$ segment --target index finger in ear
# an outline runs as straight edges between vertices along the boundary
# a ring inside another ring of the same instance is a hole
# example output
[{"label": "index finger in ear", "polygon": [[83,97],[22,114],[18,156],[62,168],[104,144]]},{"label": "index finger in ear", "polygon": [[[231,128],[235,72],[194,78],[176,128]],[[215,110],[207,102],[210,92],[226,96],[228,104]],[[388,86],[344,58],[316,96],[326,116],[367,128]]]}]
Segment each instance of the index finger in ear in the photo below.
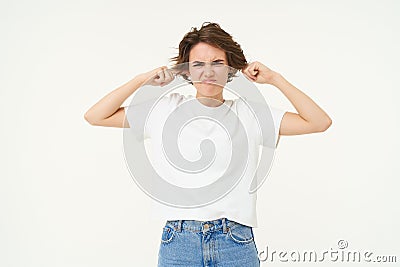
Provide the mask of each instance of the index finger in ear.
[{"label": "index finger in ear", "polygon": [[165,72],[165,76],[168,81],[170,81],[174,79],[174,74],[172,70],[170,69],[166,69]]},{"label": "index finger in ear", "polygon": [[251,79],[254,80],[256,78],[252,73],[251,68],[250,70],[250,66],[246,68],[243,72],[243,73]]}]

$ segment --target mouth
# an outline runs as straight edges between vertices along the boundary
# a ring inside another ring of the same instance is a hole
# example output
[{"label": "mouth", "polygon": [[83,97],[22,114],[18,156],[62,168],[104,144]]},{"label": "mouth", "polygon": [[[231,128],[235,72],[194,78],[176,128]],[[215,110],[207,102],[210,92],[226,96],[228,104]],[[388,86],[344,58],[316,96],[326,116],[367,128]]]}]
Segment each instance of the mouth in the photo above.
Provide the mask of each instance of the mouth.
[{"label": "mouth", "polygon": [[216,80],[203,80],[202,83],[209,84],[215,84],[216,82]]}]

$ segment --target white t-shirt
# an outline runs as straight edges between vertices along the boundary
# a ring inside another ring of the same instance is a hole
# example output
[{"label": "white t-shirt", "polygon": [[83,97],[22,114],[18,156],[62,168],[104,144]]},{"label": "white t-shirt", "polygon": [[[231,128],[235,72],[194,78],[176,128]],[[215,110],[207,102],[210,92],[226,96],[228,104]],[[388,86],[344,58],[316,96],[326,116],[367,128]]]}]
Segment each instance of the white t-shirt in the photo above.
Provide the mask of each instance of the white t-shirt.
[{"label": "white t-shirt", "polygon": [[[203,172],[191,173],[189,177],[185,176],[177,169],[172,167],[170,162],[166,159],[163,152],[162,137],[163,126],[169,114],[178,106],[186,101],[194,100],[196,96],[188,96],[177,93],[172,93],[159,101],[147,119],[143,138],[150,141],[148,155],[152,165],[158,174],[168,182],[183,187],[198,187],[207,185],[215,181],[227,168],[232,153],[229,137],[224,130],[215,123],[209,120],[196,120],[185,125],[179,136],[178,145],[180,152],[187,160],[196,161],[201,157],[199,146],[203,139],[210,139],[214,143],[217,156],[213,162],[212,166]],[[212,203],[204,206],[193,208],[179,208],[164,204],[152,199],[151,204],[151,218],[159,220],[200,220],[204,221],[213,220],[224,217],[242,224],[257,228],[256,201],[257,193],[250,194],[248,190],[258,164],[262,142],[267,143],[268,136],[262,138],[259,129],[255,124],[254,115],[241,99],[232,99],[217,107],[207,107],[217,112],[223,105],[227,105],[239,118],[246,130],[248,142],[248,162],[247,169],[239,182],[227,195]],[[273,143],[275,147],[278,145],[280,124],[285,111],[270,106],[275,133]],[[125,107],[125,113],[131,129],[135,127],[137,114],[141,112],[141,104]]]}]

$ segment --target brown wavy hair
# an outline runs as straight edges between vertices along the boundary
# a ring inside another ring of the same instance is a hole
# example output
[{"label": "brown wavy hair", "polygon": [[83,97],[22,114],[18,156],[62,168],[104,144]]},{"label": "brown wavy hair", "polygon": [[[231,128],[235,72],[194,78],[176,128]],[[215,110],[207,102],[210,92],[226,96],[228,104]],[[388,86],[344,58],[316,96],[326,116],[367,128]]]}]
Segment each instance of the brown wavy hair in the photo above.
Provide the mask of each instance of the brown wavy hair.
[{"label": "brown wavy hair", "polygon": [[192,47],[201,42],[203,42],[220,49],[224,50],[228,61],[228,65],[236,70],[229,74],[228,78],[228,82],[231,81],[234,75],[237,71],[243,69],[247,65],[247,61],[239,44],[233,40],[232,36],[221,28],[218,23],[204,22],[199,30],[195,27],[191,27],[191,31],[185,34],[179,45],[179,50],[178,55],[170,59],[171,61],[175,62],[172,68],[175,70],[187,80],[189,80],[187,74],[187,65],[182,63],[189,62],[189,55]]}]

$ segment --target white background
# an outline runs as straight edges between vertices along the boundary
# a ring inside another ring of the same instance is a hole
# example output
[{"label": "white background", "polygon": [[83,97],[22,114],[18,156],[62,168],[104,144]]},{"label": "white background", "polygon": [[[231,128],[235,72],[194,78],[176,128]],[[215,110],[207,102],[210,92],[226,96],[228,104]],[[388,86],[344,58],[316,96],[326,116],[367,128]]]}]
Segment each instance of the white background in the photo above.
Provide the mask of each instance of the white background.
[{"label": "white background", "polygon": [[[4,1],[0,2],[0,112],[1,125],[0,138],[0,266],[97,266],[156,266],[162,223],[149,219],[149,199],[136,185],[130,175],[123,158],[122,129],[90,126],[83,118],[84,113],[103,96],[140,73],[168,63],[168,58],[176,55],[176,48],[185,33],[207,21],[217,22],[241,44],[249,61],[258,60],[280,73],[319,104],[332,118],[333,124],[326,132],[299,136],[282,136],[270,176],[259,191],[258,208],[259,227],[254,231],[259,251],[268,245],[271,250],[315,250],[321,253],[332,248],[337,249],[337,240],[348,240],[350,250],[371,251],[376,255],[396,255],[399,262],[399,180],[398,152],[400,147],[398,122],[399,108],[399,17],[400,5],[398,1],[143,1]],[[279,90],[271,86],[259,86],[270,105],[295,112],[294,108]],[[280,263],[276,261],[261,266],[309,266],[296,263]],[[356,266],[342,263],[336,266]]]}]

